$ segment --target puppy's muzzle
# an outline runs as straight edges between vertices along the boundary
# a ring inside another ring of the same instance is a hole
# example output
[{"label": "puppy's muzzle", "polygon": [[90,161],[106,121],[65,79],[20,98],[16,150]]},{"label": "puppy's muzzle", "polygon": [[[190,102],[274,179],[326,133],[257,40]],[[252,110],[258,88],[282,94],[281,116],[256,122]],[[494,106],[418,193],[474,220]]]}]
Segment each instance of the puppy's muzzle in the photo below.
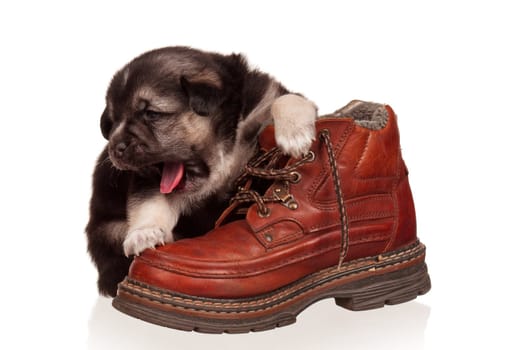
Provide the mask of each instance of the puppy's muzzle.
[{"label": "puppy's muzzle", "polygon": [[125,142],[119,142],[115,147],[115,155],[118,157],[122,157],[124,153],[128,146]]},{"label": "puppy's muzzle", "polygon": [[122,170],[136,170],[139,164],[144,157],[145,151],[139,144],[131,143],[122,140],[114,143],[110,142],[109,148],[109,152],[110,158],[115,167]]}]

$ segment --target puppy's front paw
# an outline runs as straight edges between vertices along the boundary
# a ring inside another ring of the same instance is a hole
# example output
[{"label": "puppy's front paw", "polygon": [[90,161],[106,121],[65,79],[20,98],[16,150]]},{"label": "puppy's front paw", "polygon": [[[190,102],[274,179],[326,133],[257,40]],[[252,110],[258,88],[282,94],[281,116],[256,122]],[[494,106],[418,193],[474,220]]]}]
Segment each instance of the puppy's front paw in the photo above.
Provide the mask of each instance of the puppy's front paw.
[{"label": "puppy's front paw", "polygon": [[148,248],[153,248],[157,245],[163,245],[168,242],[172,241],[172,237],[171,233],[167,234],[164,229],[156,227],[149,227],[147,228],[136,229],[129,232],[123,244],[123,248],[124,252],[127,257],[131,255],[138,255],[144,250]]},{"label": "puppy's front paw", "polygon": [[288,94],[280,97],[274,101],[271,107],[271,112],[275,126],[275,138],[277,144],[283,152],[297,158],[308,152],[315,137],[316,132],[315,127],[315,122],[317,115],[317,107],[310,101],[301,96],[292,94]]}]

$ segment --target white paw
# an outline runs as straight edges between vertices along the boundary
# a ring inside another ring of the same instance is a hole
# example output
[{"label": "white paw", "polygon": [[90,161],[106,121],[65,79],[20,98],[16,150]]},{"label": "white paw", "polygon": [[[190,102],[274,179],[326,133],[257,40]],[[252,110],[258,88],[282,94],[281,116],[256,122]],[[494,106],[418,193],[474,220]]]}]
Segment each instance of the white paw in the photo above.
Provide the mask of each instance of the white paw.
[{"label": "white paw", "polygon": [[308,153],[312,143],[315,139],[315,128],[310,126],[305,126],[303,127],[298,127],[297,130],[283,130],[275,129],[275,136],[278,147],[286,154],[298,158],[307,153]]},{"label": "white paw", "polygon": [[124,252],[127,257],[131,255],[138,255],[144,250],[149,248],[153,248],[158,245],[164,245],[164,244],[172,241],[172,235],[170,231],[167,235],[166,230],[156,227],[147,227],[149,228],[144,228],[133,230],[128,233],[126,238],[123,244],[123,248]]},{"label": "white paw", "polygon": [[271,107],[271,112],[275,127],[275,137],[277,145],[284,153],[297,158],[308,152],[315,137],[316,132],[315,127],[315,123],[317,115],[317,108],[312,102],[300,96],[292,94],[287,94],[276,99]]}]

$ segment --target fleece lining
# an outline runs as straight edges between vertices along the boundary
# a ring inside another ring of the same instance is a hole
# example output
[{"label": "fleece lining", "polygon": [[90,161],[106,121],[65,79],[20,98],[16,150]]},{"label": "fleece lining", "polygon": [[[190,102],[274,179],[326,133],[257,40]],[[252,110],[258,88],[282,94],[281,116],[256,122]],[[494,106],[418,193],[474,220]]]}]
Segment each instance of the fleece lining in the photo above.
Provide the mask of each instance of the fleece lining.
[{"label": "fleece lining", "polygon": [[353,118],[357,125],[372,130],[378,130],[384,128],[388,120],[388,112],[382,104],[357,100],[353,100],[342,108],[325,117],[342,117]]}]

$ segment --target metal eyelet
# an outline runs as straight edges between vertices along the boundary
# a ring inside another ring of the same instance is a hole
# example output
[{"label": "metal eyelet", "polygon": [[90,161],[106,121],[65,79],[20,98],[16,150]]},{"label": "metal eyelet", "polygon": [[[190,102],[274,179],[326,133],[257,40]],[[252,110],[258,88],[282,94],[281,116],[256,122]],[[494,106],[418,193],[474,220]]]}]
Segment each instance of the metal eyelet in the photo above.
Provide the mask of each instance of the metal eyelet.
[{"label": "metal eyelet", "polygon": [[320,136],[326,135],[328,138],[330,135],[330,133],[328,129],[325,129],[321,130],[319,134],[320,134]]},{"label": "metal eyelet", "polygon": [[265,234],[264,237],[267,242],[271,242],[273,241],[273,237],[269,234]]},{"label": "metal eyelet", "polygon": [[291,210],[295,210],[298,209],[298,203],[294,201],[289,201],[291,202],[287,203],[287,207]]},{"label": "metal eyelet", "polygon": [[266,218],[270,216],[271,212],[272,211],[268,208],[267,207],[265,212],[261,212],[258,210],[257,209],[258,216],[262,218]]},{"label": "metal eyelet", "polygon": [[313,162],[314,161],[316,157],[314,152],[313,151],[309,151],[307,155],[305,156],[305,160],[309,162]]},{"label": "metal eyelet", "polygon": [[288,181],[295,184],[300,182],[301,178],[301,174],[298,172],[294,171],[289,174],[293,176],[293,178]]}]

